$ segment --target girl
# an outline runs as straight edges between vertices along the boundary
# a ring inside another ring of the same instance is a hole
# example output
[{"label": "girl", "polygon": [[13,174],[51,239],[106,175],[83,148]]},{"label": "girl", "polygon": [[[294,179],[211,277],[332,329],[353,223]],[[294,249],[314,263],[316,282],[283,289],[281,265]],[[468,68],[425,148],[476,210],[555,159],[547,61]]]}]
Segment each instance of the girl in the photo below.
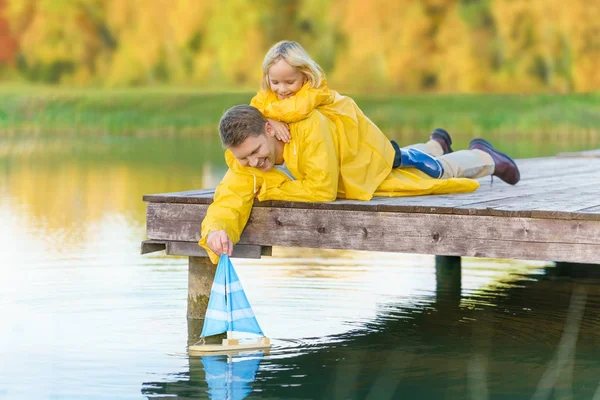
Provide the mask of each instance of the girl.
[{"label": "girl", "polygon": [[378,128],[360,109],[352,99],[329,89],[322,69],[297,42],[281,41],[273,46],[267,53],[262,65],[263,75],[261,89],[251,101],[251,105],[261,111],[275,131],[275,136],[281,141],[289,143],[291,139],[287,124],[304,119],[316,108],[336,125],[337,133],[337,145],[347,151],[353,161],[348,163],[346,159],[340,172],[342,185],[340,195],[349,194],[350,199],[355,183],[350,179],[353,169],[360,168],[370,161],[354,157],[361,146],[369,146],[379,149],[379,155],[387,161],[390,168],[407,167],[416,168],[434,178],[442,178],[444,170],[442,164],[434,157],[452,152],[450,137],[446,131],[438,129],[432,134],[428,143],[415,145],[401,150],[395,141],[387,141]]}]

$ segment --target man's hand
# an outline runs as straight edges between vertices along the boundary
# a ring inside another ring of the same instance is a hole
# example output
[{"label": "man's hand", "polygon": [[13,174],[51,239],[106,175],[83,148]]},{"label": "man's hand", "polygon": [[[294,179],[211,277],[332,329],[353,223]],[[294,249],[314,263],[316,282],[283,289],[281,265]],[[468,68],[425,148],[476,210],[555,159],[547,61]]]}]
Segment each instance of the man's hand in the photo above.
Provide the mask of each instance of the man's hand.
[{"label": "man's hand", "polygon": [[232,256],[233,243],[229,238],[224,230],[217,230],[209,233],[207,239],[207,244],[210,249],[219,256],[223,254],[227,254],[228,256]]},{"label": "man's hand", "polygon": [[285,143],[286,143],[290,142],[291,138],[290,132],[289,131],[289,127],[286,123],[270,119],[268,119],[269,124],[271,125],[274,131],[275,137],[279,140]]}]

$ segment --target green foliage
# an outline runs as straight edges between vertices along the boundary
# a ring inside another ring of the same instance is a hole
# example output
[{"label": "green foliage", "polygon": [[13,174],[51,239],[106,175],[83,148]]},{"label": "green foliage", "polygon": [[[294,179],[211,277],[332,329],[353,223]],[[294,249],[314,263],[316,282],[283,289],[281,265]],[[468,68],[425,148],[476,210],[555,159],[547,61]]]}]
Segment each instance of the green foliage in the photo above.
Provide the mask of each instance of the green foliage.
[{"label": "green foliage", "polygon": [[[183,137],[217,136],[218,121],[225,110],[234,105],[248,103],[253,93],[231,93],[227,94],[201,93],[189,90],[159,89],[115,90],[93,90],[38,88],[5,88],[0,89],[0,136],[25,135],[43,136],[53,134],[96,137],[111,136],[160,137],[170,136]],[[357,96],[356,101],[366,114],[391,138],[397,138],[406,142],[423,140],[423,134],[440,126],[457,133],[459,148],[467,145],[468,139],[476,136],[499,137],[506,140],[540,134],[569,136],[575,144],[579,138],[596,137],[600,145],[600,95],[449,95]]]}]

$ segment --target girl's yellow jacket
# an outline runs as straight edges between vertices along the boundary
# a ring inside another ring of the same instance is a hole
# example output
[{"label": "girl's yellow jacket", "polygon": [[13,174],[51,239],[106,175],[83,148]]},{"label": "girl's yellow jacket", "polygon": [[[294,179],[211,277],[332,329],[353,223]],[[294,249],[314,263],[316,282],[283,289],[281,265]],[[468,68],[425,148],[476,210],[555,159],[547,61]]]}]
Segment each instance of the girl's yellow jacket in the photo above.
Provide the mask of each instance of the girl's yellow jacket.
[{"label": "girl's yellow jacket", "polygon": [[391,169],[395,152],[388,139],[362,112],[352,99],[329,90],[325,83],[319,88],[312,88],[307,84],[294,96],[280,101],[272,92],[260,92],[250,103],[257,108],[268,118],[290,123],[291,141],[285,145],[283,156],[286,166],[296,179],[292,180],[284,173],[276,169],[266,172],[250,167],[243,167],[228,150],[225,154],[228,171],[216,190],[214,199],[202,224],[202,237],[198,243],[207,250],[212,261],[216,263],[219,257],[206,246],[207,233],[217,230],[225,230],[233,243],[237,243],[249,217],[254,199],[261,201],[272,200],[315,202],[333,201],[336,197],[369,201],[373,196],[387,197],[470,192],[478,188],[479,182],[464,178],[434,179],[413,168]]}]

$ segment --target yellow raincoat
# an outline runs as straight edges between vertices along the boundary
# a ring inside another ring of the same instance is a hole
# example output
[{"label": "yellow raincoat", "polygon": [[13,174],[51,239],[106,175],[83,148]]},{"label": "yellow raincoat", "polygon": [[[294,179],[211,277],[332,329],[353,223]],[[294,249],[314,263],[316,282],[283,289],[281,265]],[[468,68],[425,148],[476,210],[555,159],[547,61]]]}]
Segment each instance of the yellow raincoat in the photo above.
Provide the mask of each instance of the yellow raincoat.
[{"label": "yellow raincoat", "polygon": [[325,83],[319,88],[311,88],[308,83],[294,96],[280,101],[272,92],[260,92],[250,103],[269,118],[290,123],[291,141],[285,145],[283,157],[287,167],[296,179],[292,180],[284,173],[274,168],[267,173],[255,168],[243,167],[228,150],[225,155],[229,170],[216,190],[214,199],[202,224],[202,237],[199,244],[207,250],[212,261],[216,263],[219,257],[206,246],[207,233],[217,230],[225,230],[232,243],[237,243],[249,217],[255,196],[259,201],[274,200],[316,202],[333,201],[336,197],[369,201],[374,196],[387,197],[470,192],[478,188],[479,182],[464,178],[434,179],[413,168],[392,169],[395,151],[387,138],[362,112],[352,99],[329,90]]}]

